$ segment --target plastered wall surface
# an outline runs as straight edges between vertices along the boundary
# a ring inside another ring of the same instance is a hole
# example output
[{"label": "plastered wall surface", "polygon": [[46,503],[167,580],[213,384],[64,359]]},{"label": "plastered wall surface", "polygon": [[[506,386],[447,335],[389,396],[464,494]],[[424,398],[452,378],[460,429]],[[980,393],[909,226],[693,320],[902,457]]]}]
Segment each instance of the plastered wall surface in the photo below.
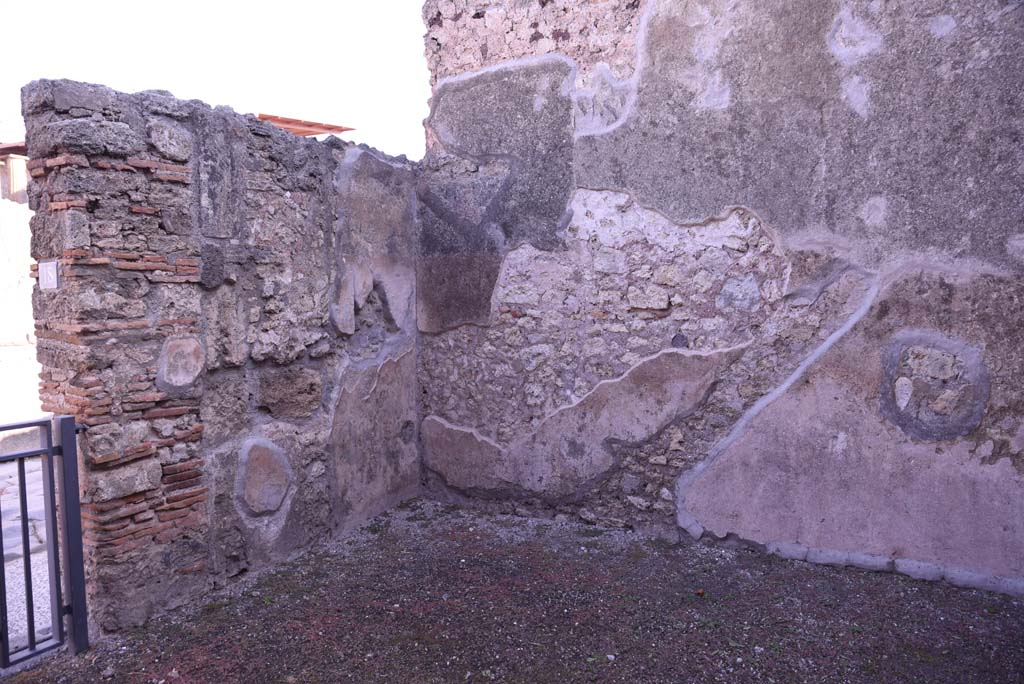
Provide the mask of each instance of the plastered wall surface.
[{"label": "plastered wall surface", "polygon": [[565,515],[677,537],[742,539],[785,557],[889,571],[1024,594],[1024,353],[1021,272],[1024,267],[1024,122],[1024,7],[1018,2],[810,2],[785,5],[712,1],[427,1],[425,49],[435,82],[424,161],[413,164],[344,143],[298,139],[250,117],[153,92],[130,95],[66,81],[38,81],[23,91],[32,176],[33,258],[60,260],[61,286],[33,292],[44,405],[89,425],[82,448],[90,579],[97,622],[115,630],[320,541],[418,493],[530,515]]},{"label": "plastered wall surface", "polygon": [[[444,216],[459,258],[477,283],[495,283],[422,330],[420,364],[423,455],[429,482],[437,491],[530,512],[559,512],[609,524],[681,530],[697,537],[744,539],[788,557],[890,570],[1019,593],[1024,590],[1022,323],[1019,287],[1024,239],[1024,121],[1024,7],[1018,2],[808,2],[788,4],[651,0],[610,9],[601,3],[428,2],[426,47],[436,80],[424,167],[427,220]],[[528,230],[499,210],[524,185],[559,194],[532,206]],[[421,310],[445,307],[444,292],[420,287]],[[687,381],[692,391],[665,391]],[[544,121],[545,138],[530,131]],[[668,363],[685,353],[688,365]]]}]

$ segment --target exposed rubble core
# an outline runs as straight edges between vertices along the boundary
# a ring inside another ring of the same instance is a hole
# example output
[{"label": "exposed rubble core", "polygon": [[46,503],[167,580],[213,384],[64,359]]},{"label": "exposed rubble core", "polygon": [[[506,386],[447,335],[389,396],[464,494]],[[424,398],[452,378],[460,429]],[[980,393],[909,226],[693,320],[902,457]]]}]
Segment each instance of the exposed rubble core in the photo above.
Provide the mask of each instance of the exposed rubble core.
[{"label": "exposed rubble core", "polygon": [[33,182],[33,257],[60,260],[60,287],[34,292],[44,402],[88,425],[83,447],[90,572],[98,621],[107,630],[139,623],[154,611],[305,548],[418,492],[529,515],[564,515],[661,534],[743,539],[786,557],[890,571],[1024,594],[1024,311],[1022,307],[1024,147],[1024,7],[1018,2],[807,0],[788,4],[684,1],[430,0],[424,9],[427,54],[435,80],[425,160],[415,165],[341,142],[298,139],[263,122],[154,91],[132,95],[66,81],[39,81],[23,91]]}]

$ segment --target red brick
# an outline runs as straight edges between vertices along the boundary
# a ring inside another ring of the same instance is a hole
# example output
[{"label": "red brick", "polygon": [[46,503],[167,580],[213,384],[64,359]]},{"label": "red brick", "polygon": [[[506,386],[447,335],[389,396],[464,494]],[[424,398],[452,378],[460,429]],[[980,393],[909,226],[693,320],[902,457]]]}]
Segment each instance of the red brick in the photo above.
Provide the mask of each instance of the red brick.
[{"label": "red brick", "polygon": [[70,155],[66,154],[44,160],[46,168],[54,168],[67,165],[73,165],[85,167],[89,167],[89,163],[86,157],[82,155]]},{"label": "red brick", "polygon": [[157,402],[165,399],[167,395],[162,392],[156,391],[152,391],[150,392],[141,392],[128,395],[124,398],[128,401],[133,402]]},{"label": "red brick", "polygon": [[112,265],[116,268],[126,270],[151,271],[172,271],[173,267],[166,263],[140,262],[124,261],[115,261]]},{"label": "red brick", "polygon": [[[167,475],[162,478],[162,482],[167,485],[174,484],[179,484],[173,489],[179,489],[184,486],[193,486],[198,483],[192,481],[196,480],[202,477],[203,473],[198,470],[191,470],[171,475]],[[165,491],[174,491],[170,488],[165,488]]]},{"label": "red brick", "polygon": [[157,511],[164,511],[188,508],[196,503],[205,501],[207,497],[204,489],[204,493],[191,498],[173,502],[157,507]]},{"label": "red brick", "polygon": [[143,418],[148,419],[178,417],[196,411],[195,407],[173,407],[171,408],[156,408],[148,410],[143,413]]},{"label": "red brick", "polygon": [[156,516],[161,522],[170,521],[184,517],[190,514],[190,509],[186,508],[181,508],[175,510],[157,511]]},{"label": "red brick", "polygon": [[187,184],[191,182],[188,175],[163,171],[154,171],[152,176],[155,180]]},{"label": "red brick", "polygon": [[202,464],[202,460],[198,458],[194,458],[182,462],[166,465],[163,466],[163,473],[165,476],[183,472],[199,468]]},{"label": "red brick", "polygon": [[161,319],[157,321],[157,326],[191,325],[197,323],[197,319],[193,318],[177,318],[173,319]]}]

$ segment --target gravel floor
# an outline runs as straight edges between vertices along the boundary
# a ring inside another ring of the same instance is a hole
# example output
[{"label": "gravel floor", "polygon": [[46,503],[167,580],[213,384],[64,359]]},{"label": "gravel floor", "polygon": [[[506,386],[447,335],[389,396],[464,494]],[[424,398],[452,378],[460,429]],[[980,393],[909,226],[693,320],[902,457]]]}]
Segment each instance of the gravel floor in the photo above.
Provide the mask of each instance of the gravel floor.
[{"label": "gravel floor", "polygon": [[177,612],[135,633],[105,641],[78,658],[61,654],[9,679],[19,684],[54,682],[209,683],[420,682],[631,682],[746,682],[983,683],[1024,682],[1024,601],[891,575],[783,561],[751,551],[688,543],[673,545],[590,526],[480,514],[417,501],[375,521],[327,551],[313,553],[190,612]]}]

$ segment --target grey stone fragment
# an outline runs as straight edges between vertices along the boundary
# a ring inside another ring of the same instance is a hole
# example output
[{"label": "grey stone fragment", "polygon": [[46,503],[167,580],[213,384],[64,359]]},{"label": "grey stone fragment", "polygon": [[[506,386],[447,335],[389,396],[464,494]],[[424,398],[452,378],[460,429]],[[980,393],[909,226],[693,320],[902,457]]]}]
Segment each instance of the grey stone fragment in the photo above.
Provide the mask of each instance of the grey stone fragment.
[{"label": "grey stone fragment", "polygon": [[225,257],[223,248],[215,242],[208,242],[203,245],[201,253],[200,282],[201,286],[207,289],[213,289],[223,284],[226,276],[225,267]]},{"label": "grey stone fragment", "polygon": [[283,451],[276,445],[265,439],[256,438],[245,441],[240,452],[236,479],[237,495],[249,515],[256,516],[268,515],[279,510],[285,499],[293,478],[291,466]]},{"label": "grey stone fragment", "polygon": [[163,157],[176,162],[186,162],[191,158],[193,146],[193,137],[191,132],[180,124],[158,119],[150,122],[148,129],[149,141]]},{"label": "grey stone fragment", "polygon": [[127,157],[145,150],[145,142],[128,124],[114,121],[96,121],[85,119],[71,119],[58,121],[44,125],[33,136],[29,136],[29,154],[34,157],[49,157],[63,152],[90,155],[107,155],[115,157]]},{"label": "grey stone fragment", "polygon": [[196,337],[182,337],[165,340],[158,362],[157,385],[161,390],[179,390],[189,387],[198,379],[204,368],[205,357],[202,345]]},{"label": "grey stone fragment", "polygon": [[49,82],[52,95],[52,107],[59,112],[68,112],[74,109],[98,112],[115,109],[118,96],[117,92],[105,86],[84,83],[67,80],[57,80]]},{"label": "grey stone fragment", "polygon": [[90,473],[88,490],[91,494],[91,500],[95,502],[102,502],[127,496],[137,493],[154,489],[160,486],[162,471],[160,463],[153,459],[146,459],[137,461],[106,470]]},{"label": "grey stone fragment", "polygon": [[812,548],[807,550],[806,561],[809,562],[819,564],[837,566],[846,566],[849,562],[849,552],[827,549],[816,549]]},{"label": "grey stone fragment", "polygon": [[774,541],[766,544],[766,550],[770,553],[789,560],[806,560],[808,555],[808,551],[807,547],[799,543]]},{"label": "grey stone fragment", "polygon": [[705,529],[694,517],[681,510],[677,510],[677,525],[685,531],[694,540],[698,540],[703,536]]},{"label": "grey stone fragment", "polygon": [[907,575],[916,579],[935,581],[941,579],[944,574],[943,568],[937,564],[907,559],[894,559],[894,565],[896,572]]},{"label": "grey stone fragment", "polygon": [[621,488],[624,494],[636,494],[641,489],[642,483],[641,479],[636,474],[628,473],[622,477]]},{"label": "grey stone fragment", "polygon": [[889,557],[880,555],[851,552],[848,555],[848,564],[861,569],[882,572],[890,572],[895,569],[893,559]]}]

